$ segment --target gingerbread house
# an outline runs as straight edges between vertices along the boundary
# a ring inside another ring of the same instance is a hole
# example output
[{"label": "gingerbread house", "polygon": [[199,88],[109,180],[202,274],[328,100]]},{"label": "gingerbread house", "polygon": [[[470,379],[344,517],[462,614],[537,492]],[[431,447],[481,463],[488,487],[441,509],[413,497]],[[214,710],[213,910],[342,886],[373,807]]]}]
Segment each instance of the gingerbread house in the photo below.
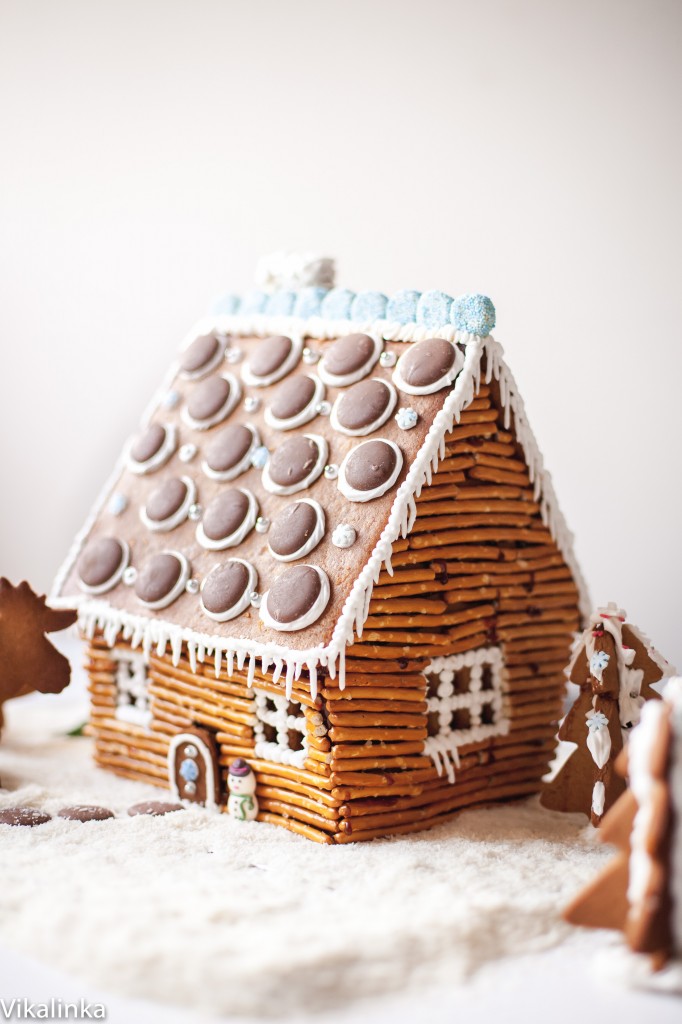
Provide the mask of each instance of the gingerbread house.
[{"label": "gingerbread house", "polygon": [[495,308],[485,296],[403,291],[391,296],[332,287],[330,261],[303,261],[292,274],[264,274],[262,286],[241,299],[229,295],[194,328],[74,545],[56,583],[52,603],[77,608],[87,650],[96,763],[122,775],[168,787],[182,800],[226,809],[228,766],[239,756],[256,774],[259,817],[319,841],[343,843],[427,828],[466,806],[535,793],[552,756],[570,645],[590,608],[567,530],[501,347],[491,336]]}]

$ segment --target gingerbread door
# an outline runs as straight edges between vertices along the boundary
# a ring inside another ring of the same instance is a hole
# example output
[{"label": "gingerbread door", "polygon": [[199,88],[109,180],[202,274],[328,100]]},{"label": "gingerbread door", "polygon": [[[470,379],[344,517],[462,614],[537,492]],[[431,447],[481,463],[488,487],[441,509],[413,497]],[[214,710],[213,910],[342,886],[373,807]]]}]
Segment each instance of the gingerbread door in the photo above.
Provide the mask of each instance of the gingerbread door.
[{"label": "gingerbread door", "polygon": [[217,748],[215,740],[209,732],[197,729],[178,734],[171,739],[168,757],[169,782],[172,793],[178,799],[184,802],[215,808],[219,801],[218,782],[219,778]]}]

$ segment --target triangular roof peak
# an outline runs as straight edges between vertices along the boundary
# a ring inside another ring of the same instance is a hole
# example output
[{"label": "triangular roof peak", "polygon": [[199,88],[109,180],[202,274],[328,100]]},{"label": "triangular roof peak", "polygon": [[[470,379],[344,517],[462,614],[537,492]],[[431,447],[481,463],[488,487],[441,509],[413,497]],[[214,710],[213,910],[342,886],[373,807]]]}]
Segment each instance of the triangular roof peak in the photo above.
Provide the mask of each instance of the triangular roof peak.
[{"label": "triangular roof peak", "polygon": [[[287,264],[286,288],[272,271],[262,270],[262,286],[242,299],[226,296],[193,328],[143,420],[144,432],[128,444],[54,583],[53,603],[78,606],[82,625],[90,635],[101,628],[111,644],[119,634],[148,650],[170,647],[177,661],[185,644],[192,663],[213,656],[217,672],[223,661],[286,673],[288,686],[306,668],[314,691],[317,666],[342,674],[346,646],[361,636],[373,588],[384,566],[390,574],[393,546],[409,534],[417,514],[417,500],[445,456],[445,440],[484,382],[496,381],[507,427],[513,424],[544,519],[580,591],[583,615],[589,614],[589,602],[567,528],[501,346],[489,335],[496,319],[492,302],[484,296],[403,290],[392,296],[333,288],[331,261],[308,257]],[[287,526],[316,541],[301,559],[281,542]],[[245,442],[242,458],[229,467],[240,438]],[[376,421],[362,424],[364,407],[375,409]],[[311,523],[294,524],[293,504]],[[239,592],[230,615],[219,611]],[[272,588],[286,572],[291,586]]]}]

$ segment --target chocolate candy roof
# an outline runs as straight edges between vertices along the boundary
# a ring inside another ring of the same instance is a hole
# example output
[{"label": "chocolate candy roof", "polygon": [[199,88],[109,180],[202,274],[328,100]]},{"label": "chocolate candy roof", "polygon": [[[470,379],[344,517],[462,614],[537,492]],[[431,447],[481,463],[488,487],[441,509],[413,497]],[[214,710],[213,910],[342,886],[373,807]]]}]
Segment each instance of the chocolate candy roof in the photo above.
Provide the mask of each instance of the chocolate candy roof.
[{"label": "chocolate candy roof", "polygon": [[[177,658],[184,641],[192,657],[262,658],[266,665],[286,666],[289,679],[305,665],[313,676],[319,663],[333,674],[346,646],[362,628],[372,587],[383,565],[390,566],[392,542],[408,533],[415,514],[415,499],[442,457],[442,440],[474,396],[483,371],[499,379],[502,399],[511,415],[550,528],[579,585],[581,581],[566,528],[500,346],[488,335],[492,304],[478,296],[482,335],[464,333],[451,321],[432,325],[434,306],[422,306],[421,322],[331,320],[247,313],[214,315],[199,323],[184,345],[138,436],[129,445],[56,582],[52,601],[78,607],[85,630],[103,629],[111,642],[119,632],[148,648],[170,644]],[[294,297],[294,309],[305,310],[304,289]],[[317,287],[313,315],[325,305]],[[92,567],[102,554],[108,565]]]}]

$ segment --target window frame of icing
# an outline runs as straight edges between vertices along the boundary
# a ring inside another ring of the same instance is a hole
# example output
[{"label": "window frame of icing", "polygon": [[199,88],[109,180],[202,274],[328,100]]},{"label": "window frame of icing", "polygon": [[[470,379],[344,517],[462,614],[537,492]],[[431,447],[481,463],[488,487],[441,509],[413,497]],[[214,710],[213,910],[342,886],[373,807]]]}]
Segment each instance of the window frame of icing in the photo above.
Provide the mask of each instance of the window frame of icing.
[{"label": "window frame of icing", "polygon": [[[307,726],[305,707],[293,698],[254,687],[254,751],[257,757],[275,763],[302,768],[308,755]],[[300,749],[294,750],[289,744],[288,732],[293,731],[300,733],[302,745]],[[276,742],[265,738],[265,725],[276,729],[277,737]],[[299,705],[301,715],[292,715],[288,709],[291,704]],[[275,711],[267,707],[267,701],[271,701],[275,706]]]},{"label": "window frame of icing", "polygon": [[[429,696],[427,691],[427,715],[439,714],[439,732],[425,740],[424,753],[431,758],[440,776],[445,772],[451,785],[456,781],[455,769],[459,767],[459,748],[508,733],[510,722],[506,700],[507,684],[502,648],[497,645],[433,659],[422,672],[428,689],[431,676],[440,677],[437,688],[454,685],[457,674],[464,670],[468,672],[467,690]],[[461,710],[469,711],[470,723],[466,728],[451,728],[452,715]],[[485,724],[481,718],[484,705],[492,707],[493,721]],[[491,688],[483,689],[483,675],[486,668],[490,670]],[[444,680],[445,673],[453,677]]]},{"label": "window frame of icing", "polygon": [[[137,726],[148,730],[151,726],[152,714],[149,704],[149,692],[148,660],[142,651],[113,649],[111,655],[116,664],[114,677],[116,688],[116,704],[114,715],[116,720]],[[131,698],[128,704],[121,701],[121,697]]]}]

